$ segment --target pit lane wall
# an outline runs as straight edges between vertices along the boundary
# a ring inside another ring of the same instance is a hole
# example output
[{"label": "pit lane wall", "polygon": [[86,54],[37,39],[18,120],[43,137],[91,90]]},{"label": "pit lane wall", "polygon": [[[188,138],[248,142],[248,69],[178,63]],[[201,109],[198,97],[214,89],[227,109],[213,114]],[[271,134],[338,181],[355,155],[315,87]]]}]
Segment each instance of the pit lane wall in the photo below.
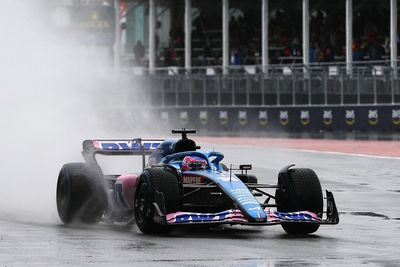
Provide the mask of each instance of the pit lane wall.
[{"label": "pit lane wall", "polygon": [[272,107],[184,107],[153,108],[152,117],[166,127],[178,127],[195,128],[201,131],[212,132],[262,131],[308,132],[317,131],[340,131],[395,132],[400,131],[400,105],[365,105],[363,106],[320,106]]}]

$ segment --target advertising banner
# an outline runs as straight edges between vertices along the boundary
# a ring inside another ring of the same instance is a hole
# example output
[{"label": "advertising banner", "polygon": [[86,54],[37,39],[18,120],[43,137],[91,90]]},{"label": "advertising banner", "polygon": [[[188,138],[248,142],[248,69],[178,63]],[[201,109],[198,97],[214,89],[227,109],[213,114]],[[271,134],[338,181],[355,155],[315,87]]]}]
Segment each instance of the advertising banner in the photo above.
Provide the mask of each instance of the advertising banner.
[{"label": "advertising banner", "polygon": [[164,126],[194,128],[206,131],[216,131],[220,132],[237,131],[276,131],[299,132],[334,131],[366,131],[385,132],[400,131],[400,105],[372,105],[370,106],[316,106],[286,107],[195,107],[163,108],[156,108],[152,111],[155,120],[160,121]]}]

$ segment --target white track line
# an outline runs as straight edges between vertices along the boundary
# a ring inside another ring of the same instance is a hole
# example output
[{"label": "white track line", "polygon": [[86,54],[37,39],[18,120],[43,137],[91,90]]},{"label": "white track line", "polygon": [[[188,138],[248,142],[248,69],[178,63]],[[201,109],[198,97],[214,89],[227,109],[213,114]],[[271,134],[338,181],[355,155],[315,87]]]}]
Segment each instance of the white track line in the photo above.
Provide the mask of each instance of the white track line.
[{"label": "white track line", "polygon": [[[391,159],[400,160],[400,157],[384,156],[374,155],[364,154],[350,153],[342,152],[324,151],[313,150],[303,149],[291,149],[293,150],[301,151],[311,153],[316,153],[329,154],[346,156],[363,157],[369,158],[384,159]],[[288,148],[290,149],[292,148]]]},{"label": "white track line", "polygon": [[[387,156],[371,155],[367,154],[349,153],[343,152],[327,151],[323,151],[308,149],[291,148],[279,147],[264,147],[262,148],[267,148],[283,150],[287,150],[303,152],[311,153],[328,154],[344,156],[361,157],[367,158],[382,159],[389,159],[400,160],[400,157]],[[207,142],[201,142],[201,143],[212,146],[217,147],[226,146],[230,147],[234,146],[234,147],[255,148],[261,148],[261,147],[249,145],[241,144],[218,144]]]}]

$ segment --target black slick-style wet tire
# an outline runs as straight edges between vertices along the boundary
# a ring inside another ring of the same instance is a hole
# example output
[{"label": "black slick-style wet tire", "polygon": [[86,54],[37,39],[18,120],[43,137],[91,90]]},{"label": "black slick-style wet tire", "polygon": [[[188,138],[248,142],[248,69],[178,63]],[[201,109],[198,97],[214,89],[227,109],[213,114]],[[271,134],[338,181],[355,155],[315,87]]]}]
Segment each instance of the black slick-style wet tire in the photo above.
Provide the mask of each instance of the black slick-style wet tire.
[{"label": "black slick-style wet tire", "polygon": [[154,234],[167,233],[172,229],[170,226],[161,224],[154,222],[154,209],[153,205],[157,193],[162,193],[163,196],[166,214],[177,211],[180,201],[180,195],[178,179],[172,171],[159,167],[154,167],[145,170],[141,175],[139,179],[135,195],[135,205],[134,209],[136,224],[141,232],[147,234]]},{"label": "black slick-style wet tire", "polygon": [[105,188],[104,179],[103,175],[100,169],[84,163],[70,163],[64,165],[61,170],[58,177],[56,196],[57,208],[59,216],[62,222],[66,224],[74,222],[89,224],[97,223],[101,218],[107,206],[107,196]]},{"label": "black slick-style wet tire", "polygon": [[[317,176],[313,170],[309,169],[294,168],[288,170],[288,175],[281,175],[278,179],[278,185],[279,187],[276,191],[276,197],[277,211],[282,212],[310,211],[316,214],[320,217],[322,217],[323,209],[323,196],[321,186]],[[308,223],[291,223],[282,223],[283,229],[289,234],[295,234],[299,235],[312,233],[318,230],[320,224]]]}]

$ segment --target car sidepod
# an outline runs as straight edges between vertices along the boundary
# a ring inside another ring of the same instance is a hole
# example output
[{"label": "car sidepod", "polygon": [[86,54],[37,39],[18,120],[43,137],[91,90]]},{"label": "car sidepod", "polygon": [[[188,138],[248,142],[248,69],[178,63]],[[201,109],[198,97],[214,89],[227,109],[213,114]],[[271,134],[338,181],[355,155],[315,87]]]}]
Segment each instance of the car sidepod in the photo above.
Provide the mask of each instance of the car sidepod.
[{"label": "car sidepod", "polygon": [[[184,177],[193,177],[197,178],[204,177],[207,181],[216,185],[225,195],[231,199],[234,204],[233,211],[235,212],[225,211],[216,213],[215,217],[219,220],[225,218],[225,219],[232,218],[239,218],[243,221],[258,222],[264,221],[268,218],[259,203],[243,182],[233,174],[223,171],[222,172],[211,170],[205,170],[201,171],[190,171],[184,173]],[[180,218],[179,222],[183,223],[186,222],[193,222],[193,216],[185,216],[185,214],[191,214],[183,212]],[[209,221],[209,215],[197,217],[199,221]],[[203,213],[206,214],[214,214],[212,213]],[[169,216],[170,220],[173,216]],[[239,211],[240,215],[236,216],[237,215]]]}]

